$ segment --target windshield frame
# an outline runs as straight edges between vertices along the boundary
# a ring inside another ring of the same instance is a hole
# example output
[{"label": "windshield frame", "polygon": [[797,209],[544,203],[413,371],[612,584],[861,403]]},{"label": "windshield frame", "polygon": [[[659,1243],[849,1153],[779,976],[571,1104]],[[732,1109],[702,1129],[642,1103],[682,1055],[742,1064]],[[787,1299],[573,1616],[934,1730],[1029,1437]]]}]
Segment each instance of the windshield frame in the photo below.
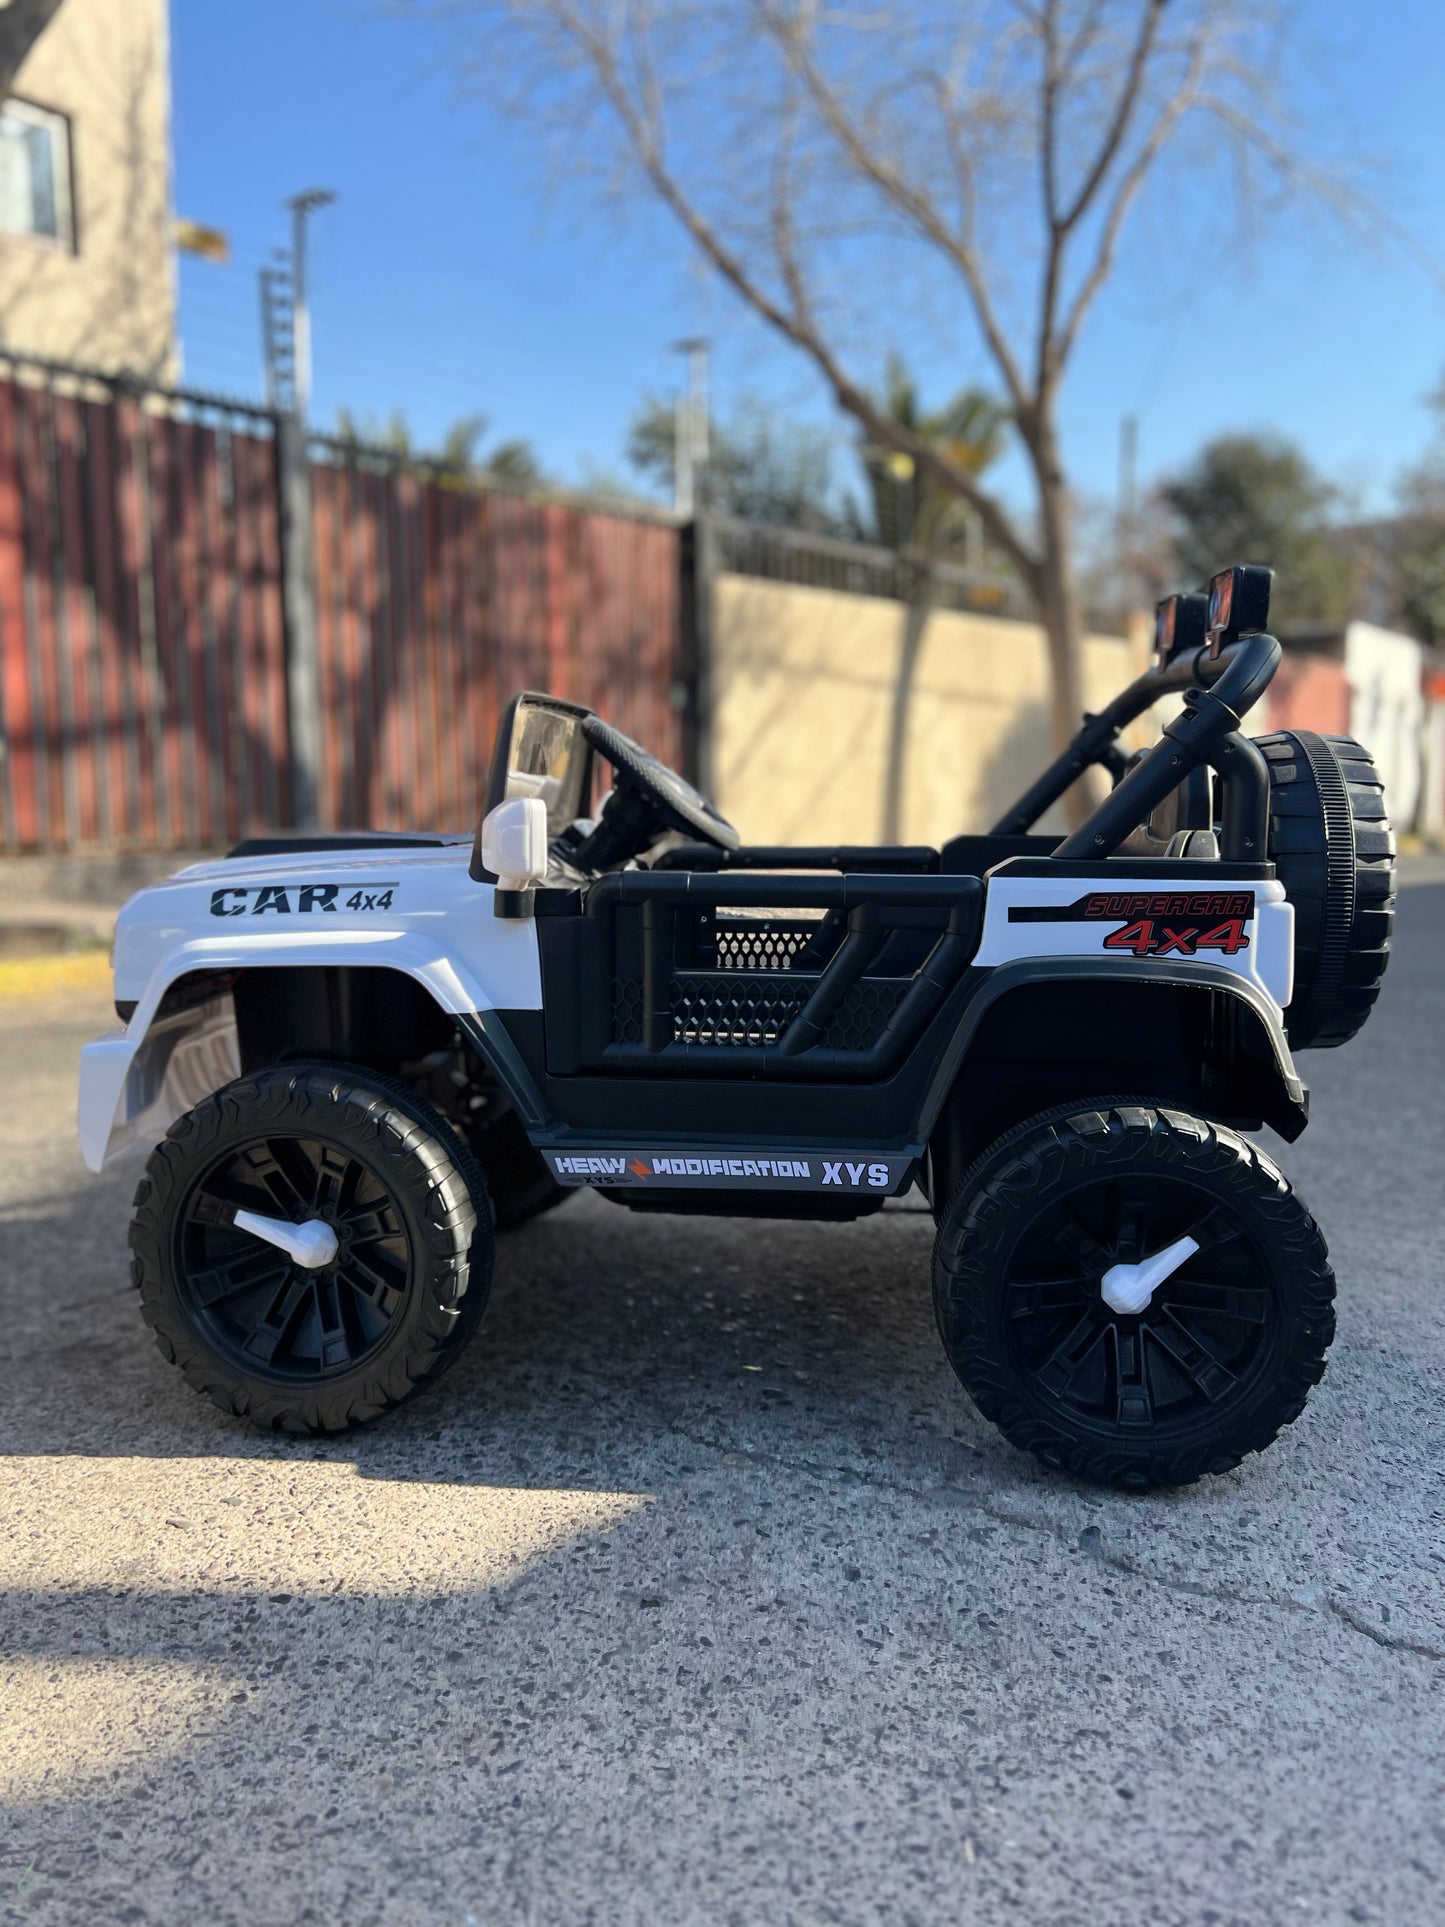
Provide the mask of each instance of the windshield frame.
[{"label": "windshield frame", "polygon": [[540,797],[547,809],[549,842],[556,840],[574,821],[587,818],[592,801],[594,752],[582,733],[582,722],[593,713],[588,707],[543,692],[525,691],[515,696],[502,717],[493,751],[484,814],[512,797]]}]

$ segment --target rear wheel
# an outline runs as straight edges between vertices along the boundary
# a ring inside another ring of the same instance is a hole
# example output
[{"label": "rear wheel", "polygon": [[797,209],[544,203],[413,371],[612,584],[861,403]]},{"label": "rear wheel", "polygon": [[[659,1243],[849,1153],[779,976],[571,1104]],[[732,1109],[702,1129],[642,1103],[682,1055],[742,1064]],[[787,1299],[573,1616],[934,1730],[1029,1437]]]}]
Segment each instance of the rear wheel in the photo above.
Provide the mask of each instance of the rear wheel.
[{"label": "rear wheel", "polygon": [[482,1178],[470,1153],[440,1118],[403,1086],[364,1070],[304,1063],[237,1079],[177,1121],[151,1158],[136,1194],[130,1237],[133,1277],[159,1348],[221,1408],[277,1430],[336,1433],[399,1404],[449,1363],[479,1324],[492,1276],[491,1222]]},{"label": "rear wheel", "polygon": [[[1093,1482],[1133,1488],[1182,1484],[1235,1466],[1297,1417],[1322,1371],[1334,1328],[1334,1280],[1319,1228],[1281,1173],[1259,1149],[1228,1129],[1181,1113],[1134,1105],[1073,1106],[1033,1119],[984,1154],[962,1182],[940,1225],[934,1260],[935,1302],[946,1351],[979,1408],[1015,1443],[1051,1465]],[[1149,1290],[1146,1266],[1157,1258],[1171,1267]]]}]

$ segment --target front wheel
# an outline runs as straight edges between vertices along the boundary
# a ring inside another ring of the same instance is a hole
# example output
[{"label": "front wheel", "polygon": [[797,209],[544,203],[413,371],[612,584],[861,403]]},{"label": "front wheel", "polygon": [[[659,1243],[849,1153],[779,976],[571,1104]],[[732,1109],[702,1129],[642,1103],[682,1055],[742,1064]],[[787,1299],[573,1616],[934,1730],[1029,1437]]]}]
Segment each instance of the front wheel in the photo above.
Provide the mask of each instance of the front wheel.
[{"label": "front wheel", "polygon": [[1185,1114],[1129,1104],[1075,1105],[1029,1120],[995,1144],[967,1173],[940,1224],[934,1259],[935,1306],[949,1361],[979,1407],[1016,1445],[1087,1481],[1135,1489],[1189,1483],[1207,1472],[1226,1471],[1269,1444],[1300,1412],[1321,1374],[1334,1330],[1334,1278],[1317,1224],[1276,1166],[1253,1144],[1224,1127]]},{"label": "front wheel", "polygon": [[516,1113],[509,1110],[482,1129],[472,1133],[470,1142],[483,1169],[494,1210],[496,1229],[500,1232],[510,1231],[557,1207],[573,1195],[572,1191],[557,1183],[541,1154],[533,1147]]},{"label": "front wheel", "polygon": [[399,1404],[449,1363],[481,1321],[492,1269],[491,1216],[476,1161],[450,1128],[406,1087],[364,1069],[315,1063],[291,1065],[241,1077],[177,1120],[153,1154],[135,1196],[130,1238],[133,1279],[162,1353],[221,1408],[267,1427],[301,1433],[337,1433]]}]

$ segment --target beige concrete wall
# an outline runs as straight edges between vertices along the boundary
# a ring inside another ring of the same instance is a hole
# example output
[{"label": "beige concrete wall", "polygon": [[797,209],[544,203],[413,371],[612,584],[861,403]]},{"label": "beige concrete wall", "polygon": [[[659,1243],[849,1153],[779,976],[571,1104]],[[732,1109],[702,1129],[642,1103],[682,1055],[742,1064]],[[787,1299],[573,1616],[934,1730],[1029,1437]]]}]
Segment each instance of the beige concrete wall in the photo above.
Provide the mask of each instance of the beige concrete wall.
[{"label": "beige concrete wall", "polygon": [[70,117],[76,251],[34,237],[0,233],[0,339],[5,346],[161,381],[175,377],[175,299],[170,186],[170,99],[167,0],[66,0],[20,70],[14,95]]},{"label": "beige concrete wall", "polygon": [[1364,622],[1350,622],[1345,631],[1344,671],[1351,695],[1349,732],[1371,752],[1384,782],[1387,805],[1396,828],[1413,827],[1419,810],[1422,772],[1422,734],[1425,718],[1424,676],[1425,651],[1417,639]]},{"label": "beige concrete wall", "polygon": [[[937,844],[955,833],[986,829],[1051,759],[1046,651],[1042,631],[1029,623],[943,612],[922,621],[895,602],[724,574],[716,582],[713,643],[714,787],[717,804],[749,841],[807,843],[836,840],[863,843],[884,840],[901,670],[911,662],[903,726],[898,830],[903,841]],[[1090,636],[1085,661],[1088,701],[1099,707],[1148,665],[1144,643]],[[1040,827],[1064,827],[1056,809]]]}]

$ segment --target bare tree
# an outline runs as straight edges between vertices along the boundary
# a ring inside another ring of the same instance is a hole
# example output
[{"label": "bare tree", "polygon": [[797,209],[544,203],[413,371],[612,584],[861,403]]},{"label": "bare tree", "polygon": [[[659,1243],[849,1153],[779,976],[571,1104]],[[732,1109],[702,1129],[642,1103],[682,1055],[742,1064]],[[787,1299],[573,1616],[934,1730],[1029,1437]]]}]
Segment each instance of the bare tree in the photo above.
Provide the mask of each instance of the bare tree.
[{"label": "bare tree", "polygon": [[11,94],[17,74],[35,43],[58,10],[62,0],[4,0],[0,7],[0,103]]},{"label": "bare tree", "polygon": [[[1065,741],[1082,709],[1080,608],[1057,412],[1062,382],[1088,316],[1115,266],[1126,224],[1168,151],[1191,225],[1201,225],[1200,184],[1212,169],[1245,186],[1245,200],[1312,176],[1284,137],[1277,103],[1266,109],[1264,80],[1280,63],[1268,7],[1243,0],[907,0],[828,4],[826,0],[434,0],[465,32],[491,26],[469,67],[481,83],[507,86],[515,104],[554,116],[564,171],[607,175],[615,158],[643,179],[725,284],[809,360],[874,445],[896,450],[964,501],[1029,590],[1049,638],[1055,738]],[[962,357],[990,368],[1033,479],[1033,513],[1018,514],[977,475],[884,409],[857,364],[910,287],[932,289]],[[1201,138],[1180,147],[1191,124]]]}]

